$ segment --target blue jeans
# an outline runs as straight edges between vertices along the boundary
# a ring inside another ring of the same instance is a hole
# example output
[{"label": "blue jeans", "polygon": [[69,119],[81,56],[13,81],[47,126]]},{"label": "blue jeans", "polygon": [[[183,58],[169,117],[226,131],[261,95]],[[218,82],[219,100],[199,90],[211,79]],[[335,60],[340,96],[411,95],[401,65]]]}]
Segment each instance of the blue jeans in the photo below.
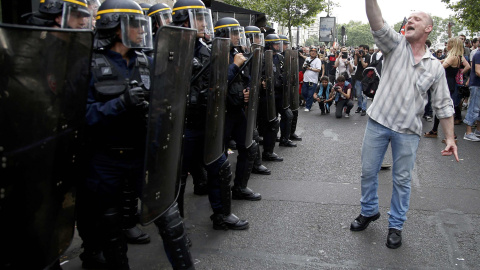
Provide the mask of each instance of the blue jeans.
[{"label": "blue jeans", "polygon": [[406,214],[409,208],[409,203],[411,188],[412,171],[414,167],[415,159],[420,137],[415,134],[404,134],[396,132],[378,123],[369,118],[365,132],[362,149],[361,202],[361,214],[367,217],[373,216],[379,212],[377,188],[378,190],[378,174],[390,141],[391,143],[393,162],[392,174],[393,182],[393,189],[389,214],[389,228],[394,228],[402,230],[403,224],[406,220]]},{"label": "blue jeans", "polygon": [[473,125],[475,121],[479,121],[480,119],[480,87],[478,86],[470,86],[470,90],[469,105],[467,111],[467,113],[464,120],[464,123],[470,126],[472,126]]},{"label": "blue jeans", "polygon": [[365,111],[366,110],[367,102],[367,98],[363,93],[363,87],[361,81],[362,80],[356,80],[355,82],[356,96],[358,100],[358,107]]},{"label": "blue jeans", "polygon": [[306,109],[311,109],[313,102],[313,95],[315,90],[317,86],[317,84],[312,82],[304,82],[302,86],[302,95],[306,101]]}]

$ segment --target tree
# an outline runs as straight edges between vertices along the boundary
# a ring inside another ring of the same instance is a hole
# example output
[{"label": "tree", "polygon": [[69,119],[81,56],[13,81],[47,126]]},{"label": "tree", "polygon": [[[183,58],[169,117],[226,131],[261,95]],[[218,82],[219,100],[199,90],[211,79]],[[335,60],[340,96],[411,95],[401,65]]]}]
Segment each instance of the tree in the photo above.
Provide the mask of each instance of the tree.
[{"label": "tree", "polygon": [[313,45],[315,46],[319,46],[320,45],[319,38],[318,36],[314,35],[312,36],[310,36],[305,42],[305,46],[309,47]]},{"label": "tree", "polygon": [[347,39],[345,45],[346,46],[350,46],[367,45],[371,47],[373,46],[374,42],[373,36],[370,30],[370,24],[364,24],[359,21],[350,21],[348,24],[337,25],[337,31],[338,35],[337,39],[340,41],[342,40],[340,27],[345,26]]},{"label": "tree", "polygon": [[266,14],[267,18],[277,22],[282,25],[287,26],[288,30],[289,40],[292,40],[292,33],[291,28],[299,26],[310,25],[314,22],[316,15],[325,9],[326,5],[326,0],[251,0],[225,0],[225,3],[244,8],[255,10]]},{"label": "tree", "polygon": [[480,13],[480,5],[479,0],[458,0],[454,1],[450,0],[442,0],[442,2],[446,3],[448,8],[455,12],[455,17],[456,21],[466,26],[468,30],[472,33],[480,29],[480,21],[478,17]]}]

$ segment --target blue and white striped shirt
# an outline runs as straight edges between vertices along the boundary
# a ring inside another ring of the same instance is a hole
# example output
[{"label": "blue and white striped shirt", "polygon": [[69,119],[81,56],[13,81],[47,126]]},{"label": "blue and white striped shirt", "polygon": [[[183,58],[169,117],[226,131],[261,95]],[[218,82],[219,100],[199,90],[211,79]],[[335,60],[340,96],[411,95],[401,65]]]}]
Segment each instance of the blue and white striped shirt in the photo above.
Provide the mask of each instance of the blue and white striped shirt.
[{"label": "blue and white striped shirt", "polygon": [[427,90],[431,90],[432,107],[438,119],[450,117],[454,114],[454,110],[445,75],[445,71],[440,62],[427,49],[425,54],[419,63],[415,64],[414,57],[411,46],[404,36],[396,32],[384,22],[384,26],[379,31],[372,31],[376,44],[383,53],[384,57],[381,80],[373,102],[366,112],[374,120],[384,126],[400,133],[422,135],[422,118],[427,100]]}]

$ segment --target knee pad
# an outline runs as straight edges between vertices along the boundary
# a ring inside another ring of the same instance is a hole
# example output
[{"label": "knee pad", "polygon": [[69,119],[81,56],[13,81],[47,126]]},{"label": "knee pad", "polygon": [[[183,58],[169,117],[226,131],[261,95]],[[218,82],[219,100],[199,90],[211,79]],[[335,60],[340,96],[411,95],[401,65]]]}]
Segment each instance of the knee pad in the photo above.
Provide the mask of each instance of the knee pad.
[{"label": "knee pad", "polygon": [[294,116],[292,111],[290,111],[292,110],[288,108],[284,110],[284,115],[285,115],[287,119],[285,120],[290,120],[290,122],[293,118],[293,116]]},{"label": "knee pad", "polygon": [[270,130],[276,133],[278,132],[280,125],[280,120],[279,122],[278,118],[274,118],[276,119],[268,123],[269,127]]},{"label": "knee pad", "polygon": [[254,160],[257,154],[258,144],[254,141],[250,147],[246,149],[247,155],[247,160],[252,161]]}]

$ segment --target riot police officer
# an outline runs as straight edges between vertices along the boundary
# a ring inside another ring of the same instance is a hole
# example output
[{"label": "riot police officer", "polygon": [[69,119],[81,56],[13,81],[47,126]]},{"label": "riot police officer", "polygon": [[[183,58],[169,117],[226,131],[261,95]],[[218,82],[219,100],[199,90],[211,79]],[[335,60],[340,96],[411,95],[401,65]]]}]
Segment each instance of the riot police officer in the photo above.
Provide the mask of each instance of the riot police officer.
[{"label": "riot police officer", "polygon": [[[89,137],[88,146],[89,159],[86,180],[79,195],[78,218],[77,224],[79,233],[83,241],[84,252],[81,256],[84,268],[97,268],[106,266],[111,269],[129,269],[127,254],[127,246],[124,231],[133,225],[134,231],[138,237],[144,239],[148,236],[135,226],[136,221],[131,219],[132,211],[136,211],[136,199],[140,194],[142,189],[146,138],[146,117],[148,104],[145,100],[148,96],[150,85],[150,68],[152,60],[140,50],[152,47],[151,23],[149,17],[144,15],[141,7],[132,0],[107,0],[99,7],[94,40],[95,52],[92,57],[92,78],[88,96],[86,117]],[[183,223],[175,204],[167,212],[154,221],[163,240],[166,253],[174,269],[194,269],[186,240]],[[130,206],[125,206],[124,192],[130,192]],[[107,264],[102,261],[101,250]]]},{"label": "riot police officer", "polygon": [[[274,161],[279,162],[283,161],[283,158],[278,156],[274,151],[276,140],[277,134],[279,130],[280,122],[277,116],[276,110],[274,110],[275,104],[269,104],[270,101],[267,96],[268,92],[266,88],[265,90],[266,85],[265,81],[262,82],[263,88],[260,92],[259,113],[258,117],[259,125],[258,123],[259,131],[260,135],[263,136],[263,147],[262,160],[267,161]],[[282,42],[279,37],[275,34],[270,34],[265,37],[265,50],[272,50],[276,56],[276,52],[281,52],[282,46],[283,48]],[[271,119],[268,118],[269,113],[269,109],[274,111],[273,113],[274,117]],[[268,63],[264,61],[264,73],[266,69],[266,65],[273,65],[273,63]],[[281,87],[281,81],[280,83],[278,87]]]},{"label": "riot police officer", "polygon": [[[186,114],[186,121],[182,175],[182,182],[180,187],[179,204],[182,204],[187,172],[191,171],[191,167],[201,162],[206,170],[208,177],[209,200],[214,213],[210,217],[213,222],[213,228],[218,230],[223,229],[241,230],[247,229],[249,225],[248,221],[241,220],[231,212],[231,192],[230,188],[231,174],[230,165],[225,155],[221,153],[219,157],[209,164],[205,164],[202,158],[207,149],[204,144],[211,145],[219,142],[213,142],[205,141],[206,125],[207,118],[206,109],[208,105],[205,93],[209,90],[210,71],[209,67],[211,54],[210,47],[207,43],[214,37],[213,24],[211,20],[211,11],[199,0],[179,0],[173,5],[172,13],[173,25],[197,29],[197,35],[198,39],[195,43],[193,80],[191,86],[189,98],[189,103]],[[219,143],[223,143],[221,139]]]},{"label": "riot police officer", "polygon": [[[289,139],[293,141],[302,141],[302,138],[296,134],[295,133],[298,120],[298,110],[291,110],[293,115],[292,121],[291,123],[291,127]],[[289,49],[291,49],[290,46],[291,43],[290,42],[287,37],[288,36],[283,35],[279,35],[280,38],[283,42],[283,50],[282,54],[285,58],[285,51]]]},{"label": "riot police officer", "polygon": [[[255,128],[253,134],[253,139],[255,140],[257,149],[257,153],[255,157],[253,166],[252,173],[266,175],[270,175],[271,171],[267,167],[262,164],[261,154],[259,145],[260,139],[259,133],[257,128]],[[258,44],[264,48],[265,44],[264,35],[261,31],[261,29],[255,26],[245,26],[245,34],[247,38],[250,42],[250,44]],[[262,53],[263,55],[263,48]]]},{"label": "riot police officer", "polygon": [[172,21],[172,11],[170,7],[164,3],[157,3],[149,8],[147,15],[152,18],[152,33],[155,34],[159,27],[165,25],[169,25]]},{"label": "riot police officer", "polygon": [[149,10],[152,5],[147,3],[139,3],[140,7],[141,7],[144,14],[144,15],[148,15]]},{"label": "riot police officer", "polygon": [[248,103],[250,83],[250,73],[249,66],[244,64],[247,59],[243,55],[247,42],[244,30],[236,19],[230,17],[226,17],[217,21],[215,25],[215,36],[222,37],[230,39],[230,58],[228,72],[228,80],[229,84],[227,94],[227,98],[225,130],[225,138],[231,138],[235,141],[238,152],[234,183],[232,190],[232,198],[240,200],[249,200],[254,201],[261,200],[261,195],[252,191],[247,185],[252,170],[255,157],[257,154],[257,145],[255,141],[247,147],[245,139],[247,128],[247,121],[245,113],[245,103]]}]

